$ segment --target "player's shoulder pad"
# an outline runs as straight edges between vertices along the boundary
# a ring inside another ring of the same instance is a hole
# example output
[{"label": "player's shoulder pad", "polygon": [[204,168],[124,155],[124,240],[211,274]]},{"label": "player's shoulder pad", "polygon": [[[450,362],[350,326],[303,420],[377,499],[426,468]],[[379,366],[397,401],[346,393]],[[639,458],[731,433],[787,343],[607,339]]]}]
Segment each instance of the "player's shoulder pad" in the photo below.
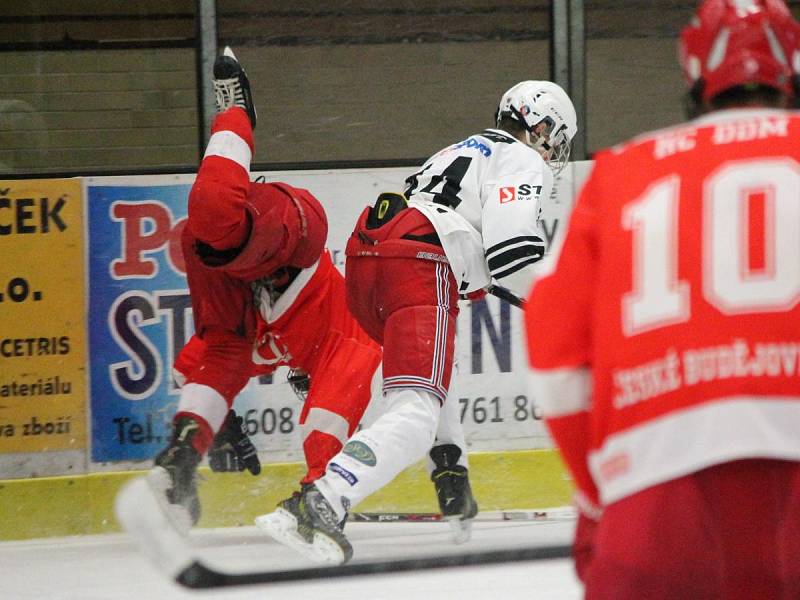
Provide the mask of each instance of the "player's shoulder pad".
[{"label": "player's shoulder pad", "polygon": [[483,137],[495,143],[512,145],[518,142],[513,136],[511,136],[500,130],[487,129],[475,135]]}]

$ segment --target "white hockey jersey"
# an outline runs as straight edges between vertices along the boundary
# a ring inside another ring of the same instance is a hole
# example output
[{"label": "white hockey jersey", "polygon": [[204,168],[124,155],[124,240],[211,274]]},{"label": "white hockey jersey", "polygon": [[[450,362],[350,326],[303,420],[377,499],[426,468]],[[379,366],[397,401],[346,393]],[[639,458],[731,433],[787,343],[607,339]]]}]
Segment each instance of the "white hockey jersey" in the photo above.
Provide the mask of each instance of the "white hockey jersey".
[{"label": "white hockey jersey", "polygon": [[538,152],[501,130],[488,129],[440,151],[429,159],[420,170],[406,179],[405,194],[411,206],[419,210],[429,218],[437,232],[462,294],[488,286],[492,280],[520,296],[526,295],[533,276],[531,265],[543,256],[545,247],[539,220],[542,199],[549,198],[553,184],[553,173]]}]

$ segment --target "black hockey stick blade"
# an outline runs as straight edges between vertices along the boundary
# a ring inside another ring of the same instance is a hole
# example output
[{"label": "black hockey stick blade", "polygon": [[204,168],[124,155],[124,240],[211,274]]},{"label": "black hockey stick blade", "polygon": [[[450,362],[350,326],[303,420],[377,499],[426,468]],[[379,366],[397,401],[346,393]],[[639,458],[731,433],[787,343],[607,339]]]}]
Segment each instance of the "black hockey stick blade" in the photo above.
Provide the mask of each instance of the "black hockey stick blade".
[{"label": "black hockey stick blade", "polygon": [[459,567],[477,566],[518,562],[570,558],[571,548],[567,546],[547,546],[543,547],[531,547],[463,554],[342,565],[333,567],[318,567],[293,570],[273,571],[259,571],[244,573],[227,573],[210,568],[197,559],[177,575],[175,579],[179,584],[192,589],[203,589],[299,581],[306,581],[310,579],[325,579]]},{"label": "black hockey stick blade", "polygon": [[487,293],[495,296],[506,302],[524,310],[526,303],[526,301],[504,287],[492,284],[486,288]]}]

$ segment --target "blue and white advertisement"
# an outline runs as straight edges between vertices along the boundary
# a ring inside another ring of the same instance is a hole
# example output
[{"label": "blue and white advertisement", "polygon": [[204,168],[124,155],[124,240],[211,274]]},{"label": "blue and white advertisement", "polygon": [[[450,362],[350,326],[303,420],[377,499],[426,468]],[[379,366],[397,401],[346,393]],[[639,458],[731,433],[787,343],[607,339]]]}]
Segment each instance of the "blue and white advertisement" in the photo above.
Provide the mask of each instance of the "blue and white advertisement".
[{"label": "blue and white advertisement", "polygon": [[187,195],[191,182],[149,186],[138,179],[127,185],[87,185],[87,221],[89,225],[88,251],[90,375],[91,389],[92,459],[97,462],[148,459],[164,445],[177,397],[170,375],[172,360],[191,331],[191,313],[180,245],[180,232],[185,223]]}]

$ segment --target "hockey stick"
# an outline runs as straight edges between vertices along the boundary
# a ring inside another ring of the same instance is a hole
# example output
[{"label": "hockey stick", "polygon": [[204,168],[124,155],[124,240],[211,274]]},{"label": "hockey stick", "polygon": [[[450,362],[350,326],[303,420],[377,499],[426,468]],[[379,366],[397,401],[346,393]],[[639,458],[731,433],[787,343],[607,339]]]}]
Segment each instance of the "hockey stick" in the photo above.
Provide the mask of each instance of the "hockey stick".
[{"label": "hockey stick", "polygon": [[116,497],[115,512],[119,522],[157,566],[167,573],[179,584],[194,589],[213,588],[307,580],[311,578],[332,578],[467,566],[562,558],[570,557],[570,546],[556,546],[534,547],[414,559],[392,560],[368,563],[280,571],[272,570],[230,573],[209,567],[201,560],[191,542],[175,527],[169,513],[154,494],[145,476],[129,481]]},{"label": "hockey stick", "polygon": [[[461,567],[570,557],[572,549],[568,546],[551,546],[489,551],[446,556],[438,556],[415,559],[388,560],[359,564],[350,564],[333,567],[317,567],[298,570],[239,573],[226,573],[211,568],[200,560],[196,560],[176,576],[176,582],[192,589],[200,589],[306,580],[310,578],[323,578],[360,576],[457,567]],[[575,518],[575,510],[569,506],[541,510],[497,511],[480,513],[474,520],[479,521],[537,521],[570,520]],[[351,513],[348,518],[356,522],[444,522],[441,513]]]},{"label": "hockey stick", "polygon": [[[509,521],[544,522],[574,520],[578,514],[572,507],[557,507],[548,509],[532,510],[488,511],[479,513],[473,520],[477,522],[504,522]],[[404,522],[446,522],[445,517],[439,513],[390,513],[368,512],[349,513],[348,520],[355,522],[379,522],[383,523]]]},{"label": "hockey stick", "polygon": [[349,564],[333,567],[323,567],[281,571],[257,571],[246,573],[226,573],[209,567],[200,560],[196,560],[178,574],[174,580],[183,586],[194,589],[202,589],[297,581],[306,581],[310,579],[324,579],[416,571],[540,560],[570,558],[572,549],[568,546],[546,546],[490,551],[444,556],[436,556],[414,559],[393,560],[358,564]]},{"label": "hockey stick", "polygon": [[527,302],[506,288],[491,283],[486,289],[487,293],[499,298],[510,304],[522,309],[524,309]]}]

